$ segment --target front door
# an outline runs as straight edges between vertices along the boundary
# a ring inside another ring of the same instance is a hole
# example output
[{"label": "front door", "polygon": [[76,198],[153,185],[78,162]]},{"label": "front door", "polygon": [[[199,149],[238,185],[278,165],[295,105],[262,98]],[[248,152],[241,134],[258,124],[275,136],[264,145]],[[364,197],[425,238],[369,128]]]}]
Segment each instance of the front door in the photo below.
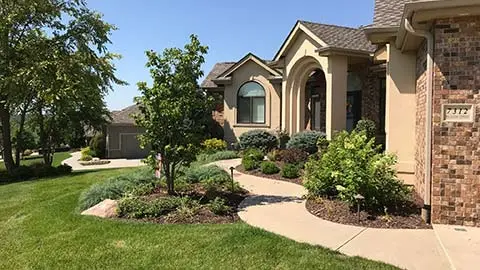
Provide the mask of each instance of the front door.
[{"label": "front door", "polygon": [[351,92],[347,92],[347,108],[346,117],[347,117],[346,124],[346,128],[348,132],[352,131],[355,127],[357,123],[361,118],[361,91],[353,91]]}]

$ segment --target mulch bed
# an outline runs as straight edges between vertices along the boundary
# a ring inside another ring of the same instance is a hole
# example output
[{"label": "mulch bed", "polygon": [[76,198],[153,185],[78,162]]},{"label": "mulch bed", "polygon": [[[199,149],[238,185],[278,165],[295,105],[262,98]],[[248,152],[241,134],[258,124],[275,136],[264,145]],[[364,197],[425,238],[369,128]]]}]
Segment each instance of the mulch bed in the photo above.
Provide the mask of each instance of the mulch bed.
[{"label": "mulch bed", "polygon": [[387,215],[383,214],[371,214],[365,211],[360,211],[360,218],[358,217],[356,209],[352,209],[344,202],[337,200],[332,200],[324,198],[311,198],[307,200],[306,205],[307,210],[312,214],[323,219],[338,223],[359,226],[375,228],[409,229],[432,229],[431,225],[426,224],[421,217],[421,208],[411,209],[411,214],[402,215],[392,214]]},{"label": "mulch bed", "polygon": [[[146,222],[152,222],[162,224],[225,224],[238,222],[241,218],[238,216],[239,204],[249,195],[247,190],[236,193],[222,191],[207,195],[211,198],[219,197],[225,200],[227,205],[231,207],[232,211],[224,215],[218,215],[212,212],[207,206],[208,199],[202,186],[200,185],[193,185],[189,189],[179,193],[178,196],[187,196],[195,200],[201,201],[201,208],[192,216],[187,216],[175,215],[175,211],[169,214],[164,216],[153,218],[149,218],[137,219]],[[143,197],[149,200],[153,200],[158,198],[171,196],[167,194],[165,189],[159,187],[151,194]]]},{"label": "mulch bed", "polygon": [[242,173],[256,176],[266,178],[282,181],[293,183],[297,184],[302,185],[302,181],[301,177],[296,178],[292,179],[282,177],[280,173],[269,175],[262,173],[260,169],[256,169],[251,171],[246,171],[243,166],[244,165],[239,165],[234,169]]}]

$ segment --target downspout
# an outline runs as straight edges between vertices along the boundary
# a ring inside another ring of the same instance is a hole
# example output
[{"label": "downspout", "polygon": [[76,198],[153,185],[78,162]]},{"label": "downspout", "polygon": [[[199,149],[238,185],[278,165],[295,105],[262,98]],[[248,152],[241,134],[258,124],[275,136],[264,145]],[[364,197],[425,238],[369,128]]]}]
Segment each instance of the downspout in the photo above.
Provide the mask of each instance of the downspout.
[{"label": "downspout", "polygon": [[422,30],[415,30],[408,19],[405,19],[405,29],[412,34],[416,36],[424,37],[427,42],[427,79],[426,102],[426,115],[425,138],[425,179],[424,206],[422,210],[422,217],[427,223],[431,223],[431,183],[432,171],[431,173],[432,165],[432,125],[433,81],[433,67],[434,63],[433,59],[434,47],[434,39],[433,35],[430,31]]}]

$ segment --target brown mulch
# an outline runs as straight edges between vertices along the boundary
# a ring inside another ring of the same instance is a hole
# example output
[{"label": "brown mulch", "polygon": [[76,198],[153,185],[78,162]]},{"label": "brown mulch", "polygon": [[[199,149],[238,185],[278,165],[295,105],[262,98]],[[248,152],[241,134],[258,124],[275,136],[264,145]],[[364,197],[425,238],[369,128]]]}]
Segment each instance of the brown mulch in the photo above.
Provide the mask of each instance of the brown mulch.
[{"label": "brown mulch", "polygon": [[375,228],[409,229],[432,229],[432,226],[425,223],[421,217],[420,212],[421,212],[420,208],[412,209],[412,213],[404,215],[391,214],[387,215],[383,214],[372,214],[362,210],[361,209],[359,217],[356,209],[352,209],[344,202],[337,200],[332,200],[324,198],[309,198],[306,203],[307,210],[312,214],[323,219],[338,223],[359,226]]},{"label": "brown mulch", "polygon": [[243,166],[244,165],[239,165],[234,169],[242,173],[256,176],[266,178],[282,181],[293,183],[297,184],[302,185],[302,182],[301,177],[296,178],[292,179],[282,177],[280,172],[276,174],[269,175],[262,173],[260,169],[256,169],[251,171],[246,171]]},{"label": "brown mulch", "polygon": [[[178,215],[174,212],[172,212],[167,215],[155,218],[145,218],[139,220],[146,222],[152,222],[162,224],[225,224],[238,222],[240,219],[238,215],[239,204],[249,195],[247,190],[242,190],[237,193],[233,193],[225,191],[221,191],[209,194],[206,194],[206,192],[200,184],[195,185],[191,185],[188,189],[178,193],[179,196],[187,196],[200,202],[201,206],[192,216],[186,216]],[[207,206],[208,200],[216,197],[219,197],[225,200],[227,205],[231,207],[232,211],[223,215],[218,215],[212,212]],[[167,197],[169,196],[164,188],[157,187],[151,195],[142,196],[148,200],[152,200],[163,197]]]}]

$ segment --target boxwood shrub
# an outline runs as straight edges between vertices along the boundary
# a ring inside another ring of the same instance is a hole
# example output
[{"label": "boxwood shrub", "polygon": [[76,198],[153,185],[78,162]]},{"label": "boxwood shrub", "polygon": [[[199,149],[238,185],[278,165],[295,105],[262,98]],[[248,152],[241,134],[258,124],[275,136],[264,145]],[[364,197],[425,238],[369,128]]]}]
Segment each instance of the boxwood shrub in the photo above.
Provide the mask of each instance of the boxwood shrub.
[{"label": "boxwood shrub", "polygon": [[285,164],[281,172],[282,177],[290,179],[293,179],[299,177],[299,170],[297,166],[293,164]]},{"label": "boxwood shrub", "polygon": [[287,146],[288,149],[294,148],[302,150],[310,154],[314,154],[318,151],[317,144],[318,139],[326,136],[326,134],[322,132],[316,131],[302,131],[304,132],[297,133],[293,135],[292,136],[290,140],[288,141]]},{"label": "boxwood shrub", "polygon": [[278,145],[278,141],[275,135],[265,130],[251,130],[240,135],[239,140],[239,146],[242,150],[250,148],[255,148],[260,149],[265,152],[267,152],[277,147]]},{"label": "boxwood shrub", "polygon": [[269,175],[278,173],[280,170],[277,165],[273,162],[269,161],[265,161],[261,163],[261,169],[262,173]]}]

